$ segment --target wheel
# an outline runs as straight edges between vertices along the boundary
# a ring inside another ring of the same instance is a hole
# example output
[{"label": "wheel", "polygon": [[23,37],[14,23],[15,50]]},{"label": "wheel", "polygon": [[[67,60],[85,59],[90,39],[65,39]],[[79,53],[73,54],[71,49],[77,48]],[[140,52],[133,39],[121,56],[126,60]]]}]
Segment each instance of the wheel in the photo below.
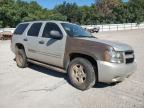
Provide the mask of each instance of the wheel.
[{"label": "wheel", "polygon": [[87,59],[81,58],[76,58],[70,62],[68,69],[68,73],[71,84],[78,89],[82,90],[86,90],[94,86],[96,80],[95,73],[94,69],[92,65]]},{"label": "wheel", "polygon": [[94,33],[94,31],[92,30],[89,32]]},{"label": "wheel", "polygon": [[95,32],[98,33],[100,31],[98,30]]},{"label": "wheel", "polygon": [[24,50],[22,49],[18,49],[16,53],[16,62],[18,67],[23,68],[27,67],[28,63],[27,65],[27,58]]}]

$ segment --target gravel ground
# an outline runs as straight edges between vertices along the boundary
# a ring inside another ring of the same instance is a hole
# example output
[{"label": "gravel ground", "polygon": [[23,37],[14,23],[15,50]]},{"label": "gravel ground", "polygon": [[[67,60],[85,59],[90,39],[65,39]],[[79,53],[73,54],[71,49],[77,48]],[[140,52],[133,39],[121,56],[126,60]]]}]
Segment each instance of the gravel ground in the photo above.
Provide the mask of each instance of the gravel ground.
[{"label": "gravel ground", "polygon": [[116,85],[111,85],[98,83],[96,86],[86,91],[81,91],[76,89],[69,84],[66,75],[61,73],[55,72],[39,66],[33,65],[27,68],[23,69],[18,68],[14,60],[14,55],[10,49],[10,41],[0,41],[0,108],[144,108],[144,64],[143,66],[144,60],[144,30],[134,30],[132,31],[105,32],[96,34],[93,34],[99,38],[123,42],[131,45],[135,50],[138,67],[137,71],[129,78],[122,82]]}]

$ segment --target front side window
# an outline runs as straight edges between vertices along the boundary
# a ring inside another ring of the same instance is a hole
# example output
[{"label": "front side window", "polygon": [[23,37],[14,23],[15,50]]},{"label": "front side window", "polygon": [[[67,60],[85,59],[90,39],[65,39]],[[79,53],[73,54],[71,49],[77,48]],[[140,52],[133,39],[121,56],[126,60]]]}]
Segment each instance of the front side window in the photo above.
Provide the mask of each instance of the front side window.
[{"label": "front side window", "polygon": [[46,24],[44,29],[42,37],[49,38],[50,36],[50,32],[54,30],[54,31],[58,31],[61,35],[62,33],[60,29],[57,24],[49,22],[49,23]]},{"label": "front side window", "polygon": [[28,32],[28,36],[36,36],[37,37],[39,33],[40,29],[42,25],[42,23],[36,23],[32,24],[32,25],[29,30]]},{"label": "front side window", "polygon": [[22,24],[18,25],[18,26],[14,32],[14,34],[20,35],[23,34],[23,33],[29,24],[30,23],[24,23],[26,24]]},{"label": "front side window", "polygon": [[69,36],[76,37],[93,37],[91,34],[78,25],[74,24],[66,23],[61,23],[64,29]]}]

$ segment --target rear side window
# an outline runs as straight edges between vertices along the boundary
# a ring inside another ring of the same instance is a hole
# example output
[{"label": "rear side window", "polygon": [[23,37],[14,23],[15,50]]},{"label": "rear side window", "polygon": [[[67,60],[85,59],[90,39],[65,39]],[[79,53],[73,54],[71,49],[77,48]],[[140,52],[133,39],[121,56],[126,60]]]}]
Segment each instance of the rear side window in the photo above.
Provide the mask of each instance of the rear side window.
[{"label": "rear side window", "polygon": [[23,34],[23,33],[29,24],[27,23],[23,24],[20,24],[16,29],[14,32],[14,34],[18,34],[19,35]]},{"label": "rear side window", "polygon": [[49,38],[50,37],[50,33],[52,30],[59,31],[61,35],[62,33],[60,29],[57,24],[49,22],[49,23],[46,24],[44,29],[42,37]]},{"label": "rear side window", "polygon": [[32,25],[29,30],[28,32],[28,36],[33,36],[37,37],[39,33],[40,29],[42,25],[42,23],[36,23],[32,24]]}]

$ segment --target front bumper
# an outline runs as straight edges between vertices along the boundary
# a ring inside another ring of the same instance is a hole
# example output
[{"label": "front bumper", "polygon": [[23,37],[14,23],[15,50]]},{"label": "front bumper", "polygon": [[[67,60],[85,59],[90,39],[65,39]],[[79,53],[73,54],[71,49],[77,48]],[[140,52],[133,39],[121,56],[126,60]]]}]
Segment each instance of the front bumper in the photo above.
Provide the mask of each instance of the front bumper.
[{"label": "front bumper", "polygon": [[135,71],[137,66],[135,62],[128,64],[118,64],[112,63],[101,61],[97,61],[98,67],[98,78],[99,82],[108,82],[106,83],[118,82],[122,81],[126,78],[127,78]]}]

